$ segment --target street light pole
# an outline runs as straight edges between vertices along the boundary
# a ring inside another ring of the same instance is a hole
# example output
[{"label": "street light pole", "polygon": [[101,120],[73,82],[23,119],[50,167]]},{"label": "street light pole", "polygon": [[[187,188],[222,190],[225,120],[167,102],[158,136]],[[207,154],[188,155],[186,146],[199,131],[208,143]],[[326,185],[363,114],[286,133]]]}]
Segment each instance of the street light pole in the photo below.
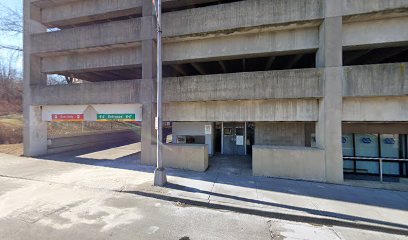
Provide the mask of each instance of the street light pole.
[{"label": "street light pole", "polygon": [[157,21],[157,77],[157,116],[155,120],[156,124],[157,134],[157,166],[154,172],[154,186],[161,186],[165,185],[167,181],[165,168],[163,167],[162,150],[162,100],[163,91],[162,86],[162,37],[161,14],[161,0],[157,0],[157,6],[154,6],[156,11]]}]

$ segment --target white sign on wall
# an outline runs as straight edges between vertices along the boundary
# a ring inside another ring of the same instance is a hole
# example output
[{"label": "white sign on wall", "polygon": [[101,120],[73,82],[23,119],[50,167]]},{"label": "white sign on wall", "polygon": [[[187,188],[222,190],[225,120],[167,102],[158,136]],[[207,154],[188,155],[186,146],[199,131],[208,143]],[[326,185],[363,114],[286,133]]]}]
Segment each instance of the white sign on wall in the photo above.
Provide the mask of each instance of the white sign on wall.
[{"label": "white sign on wall", "polygon": [[242,146],[243,144],[244,146],[244,136],[238,136],[240,135],[236,136],[236,145]]},{"label": "white sign on wall", "polygon": [[212,125],[205,125],[205,135],[211,135],[212,133]]}]

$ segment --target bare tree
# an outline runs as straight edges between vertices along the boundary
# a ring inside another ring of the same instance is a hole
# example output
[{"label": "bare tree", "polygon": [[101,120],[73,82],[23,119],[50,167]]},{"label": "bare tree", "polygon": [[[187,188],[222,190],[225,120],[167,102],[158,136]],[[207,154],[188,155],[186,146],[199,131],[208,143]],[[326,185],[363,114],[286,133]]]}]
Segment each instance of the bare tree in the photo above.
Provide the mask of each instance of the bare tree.
[{"label": "bare tree", "polygon": [[0,61],[0,100],[4,100],[8,102],[13,102],[22,100],[22,80],[21,76],[18,71],[14,68],[12,64],[15,60],[14,61],[15,56],[11,56],[8,61]]},{"label": "bare tree", "polygon": [[[23,31],[23,15],[21,10],[19,9],[13,9],[4,5],[0,3],[0,32],[9,36],[15,37],[20,42],[21,42]],[[11,45],[3,44],[0,43],[0,49],[3,49],[17,51],[21,52],[22,48],[20,44],[15,44]]]}]

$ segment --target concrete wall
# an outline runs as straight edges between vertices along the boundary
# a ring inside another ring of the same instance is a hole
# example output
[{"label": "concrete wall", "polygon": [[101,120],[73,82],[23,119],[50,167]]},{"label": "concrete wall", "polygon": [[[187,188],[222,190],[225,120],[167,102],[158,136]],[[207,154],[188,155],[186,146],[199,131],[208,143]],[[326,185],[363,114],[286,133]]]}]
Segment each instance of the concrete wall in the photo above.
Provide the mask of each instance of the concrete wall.
[{"label": "concrete wall", "polygon": [[262,122],[255,122],[255,141],[254,145],[264,145],[287,146],[305,146],[305,123],[292,122],[290,123],[284,123],[278,122],[280,123]]},{"label": "concrete wall", "polygon": [[208,168],[208,145],[192,144],[166,144],[163,148],[163,163],[165,167],[184,169],[189,170],[203,172]]},{"label": "concrete wall", "polygon": [[325,181],[326,179],[324,151],[316,148],[288,147],[280,147],[260,145],[253,145],[252,167],[253,173],[256,176],[281,177],[286,178],[301,179],[317,181]]},{"label": "concrete wall", "polygon": [[[173,122],[172,129],[173,140],[175,140],[176,136],[179,135],[193,135],[191,136],[197,135],[195,136],[200,135],[205,136],[205,143],[208,147],[208,153],[211,155],[215,154],[213,148],[214,144],[214,130],[213,123],[211,122]],[[205,134],[205,125],[211,125],[212,127],[212,134]]]},{"label": "concrete wall", "polygon": [[140,141],[140,137],[134,131],[130,130],[122,130],[124,131],[106,132],[96,133],[87,135],[68,137],[56,138],[48,139],[48,147],[47,154],[51,154],[80,149],[91,147],[102,146],[106,146],[110,144],[127,144],[134,143]]},{"label": "concrete wall", "polygon": [[99,70],[110,70],[124,68],[137,67],[142,64],[142,52],[140,47],[132,47],[130,48],[109,48],[99,51],[88,52],[87,54],[79,53],[66,54],[62,55],[46,57],[42,58],[42,62],[41,71],[44,73],[76,72]]},{"label": "concrete wall", "polygon": [[368,13],[384,11],[395,9],[404,8],[408,8],[408,2],[405,0],[385,0],[387,1],[381,0],[343,0],[343,14],[346,15],[351,15]]},{"label": "concrete wall", "polygon": [[[130,80],[126,81],[118,81],[77,84],[63,85],[49,86],[32,86],[32,103],[36,105],[70,105],[93,104],[121,104],[136,103],[140,102],[140,91],[144,91],[141,88],[141,80]],[[45,99],[44,96],[48,96]]]},{"label": "concrete wall", "polygon": [[343,45],[346,49],[355,48],[360,46],[371,47],[379,47],[383,45],[389,46],[402,45],[406,44],[408,41],[408,17],[401,17],[397,18],[381,19],[375,20],[361,21],[345,23],[343,26]]},{"label": "concrete wall", "polygon": [[343,105],[343,115],[342,120],[351,122],[356,121],[370,121],[389,122],[408,121],[408,97],[371,97],[369,98],[344,98]]},{"label": "concrete wall", "polygon": [[322,83],[320,70],[316,69],[303,69],[299,70],[268,71],[260,72],[250,72],[197,76],[164,79],[164,101],[168,102],[181,101],[238,100],[243,100],[247,99],[252,100],[258,99],[289,98],[317,98],[322,97]]},{"label": "concrete wall", "polygon": [[132,19],[105,23],[73,28],[64,29],[64,30],[33,35],[30,37],[33,45],[32,52],[38,55],[44,55],[48,52],[60,52],[79,51],[85,48],[92,48],[120,44],[128,44],[138,42],[154,34],[151,28],[142,32],[142,22],[151,19],[149,18],[138,18],[136,19]]},{"label": "concrete wall", "polygon": [[274,55],[295,53],[298,52],[308,52],[315,51],[318,47],[318,27],[312,27],[272,31],[271,29],[255,30],[248,30],[238,34],[230,33],[202,38],[192,38],[168,39],[163,48],[163,61],[167,63],[172,62],[182,62],[190,59],[196,61],[205,61],[233,57],[243,56],[248,57],[261,56],[272,52]]},{"label": "concrete wall", "polygon": [[100,0],[74,1],[71,0],[71,4],[58,5],[56,4],[42,10],[41,16],[41,20],[44,24],[61,27],[65,26],[82,24],[83,23],[95,21],[112,18],[116,18],[131,15],[136,15],[141,14],[142,1],[140,0]]},{"label": "concrete wall", "polygon": [[197,102],[176,102],[164,104],[164,110],[163,115],[164,121],[192,121],[196,122],[237,121],[245,122],[243,121],[317,121],[318,117],[318,100],[313,99],[309,100],[304,99],[280,100],[264,100],[242,101],[219,101]]},{"label": "concrete wall", "polygon": [[393,63],[389,64],[383,64],[343,67],[345,75],[343,85],[343,96],[348,97],[378,96],[401,96],[408,95],[408,63]]},{"label": "concrete wall", "polygon": [[[321,0],[298,0],[294,1],[280,0],[248,0],[236,2],[206,7],[207,8],[197,8],[174,12],[163,13],[163,36],[168,37],[186,35],[207,34],[213,32],[231,31],[237,29],[275,24],[284,24],[289,25],[294,22],[302,22],[321,19],[322,17]],[[249,19],[247,16],[251,16]]]}]

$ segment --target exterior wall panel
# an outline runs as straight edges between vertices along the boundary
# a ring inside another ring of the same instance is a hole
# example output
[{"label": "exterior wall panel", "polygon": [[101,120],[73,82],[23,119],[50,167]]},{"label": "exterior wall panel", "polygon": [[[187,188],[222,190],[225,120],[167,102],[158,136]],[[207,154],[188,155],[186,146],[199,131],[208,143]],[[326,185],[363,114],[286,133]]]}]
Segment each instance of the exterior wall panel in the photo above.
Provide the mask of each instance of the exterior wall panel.
[{"label": "exterior wall panel", "polygon": [[343,96],[348,97],[384,96],[404,96],[408,95],[408,63],[397,63],[393,64],[383,64],[343,67],[345,76],[343,86]]},{"label": "exterior wall panel", "polygon": [[194,101],[231,100],[243,100],[272,99],[277,98],[281,99],[298,98],[318,98],[322,97],[322,86],[321,71],[314,69],[302,69],[298,70],[270,71],[239,73],[198,76],[174,78],[168,78],[164,80],[164,100],[168,102]]}]

